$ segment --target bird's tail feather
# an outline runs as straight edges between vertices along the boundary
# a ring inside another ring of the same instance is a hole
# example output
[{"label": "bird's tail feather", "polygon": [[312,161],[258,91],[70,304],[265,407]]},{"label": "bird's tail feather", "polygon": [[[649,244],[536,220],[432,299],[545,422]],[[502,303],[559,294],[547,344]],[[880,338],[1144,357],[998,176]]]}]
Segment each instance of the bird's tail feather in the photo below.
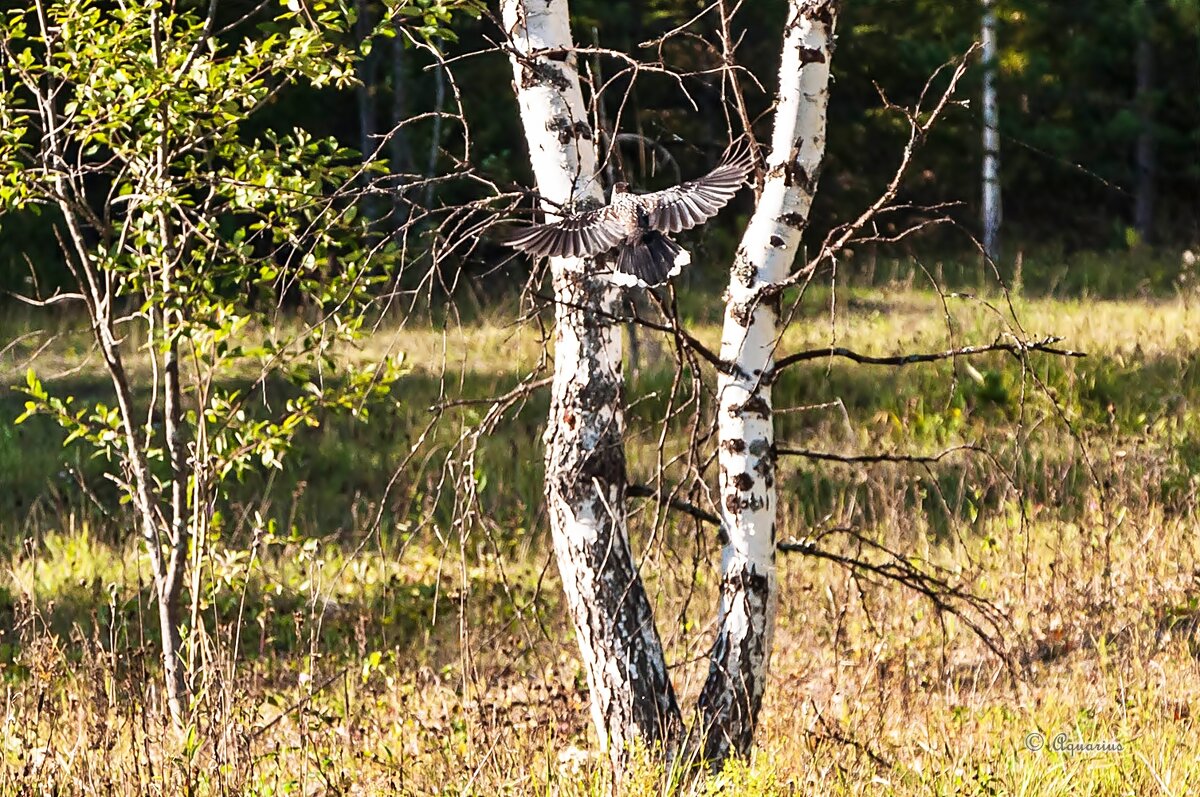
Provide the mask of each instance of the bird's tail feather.
[{"label": "bird's tail feather", "polygon": [[644,235],[640,243],[621,247],[616,262],[616,271],[620,274],[629,276],[639,284],[650,287],[662,284],[680,272],[682,268],[690,263],[690,254],[668,237],[656,231],[651,231]]}]

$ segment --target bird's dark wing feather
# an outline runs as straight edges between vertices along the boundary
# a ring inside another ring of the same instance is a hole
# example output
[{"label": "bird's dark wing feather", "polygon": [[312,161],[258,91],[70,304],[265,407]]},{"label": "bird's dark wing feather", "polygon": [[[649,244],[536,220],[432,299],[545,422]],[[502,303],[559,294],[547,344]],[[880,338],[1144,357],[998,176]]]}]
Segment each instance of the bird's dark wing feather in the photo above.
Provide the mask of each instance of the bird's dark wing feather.
[{"label": "bird's dark wing feather", "polygon": [[720,211],[745,183],[753,167],[753,163],[747,152],[742,151],[725,158],[723,162],[705,176],[668,189],[640,196],[639,199],[648,210],[650,227],[665,233],[672,233],[691,228],[703,223]]},{"label": "bird's dark wing feather", "polygon": [[627,226],[620,221],[610,206],[571,215],[559,221],[536,225],[519,230],[506,241],[508,245],[536,256],[581,257],[597,255],[614,247],[624,238]]}]

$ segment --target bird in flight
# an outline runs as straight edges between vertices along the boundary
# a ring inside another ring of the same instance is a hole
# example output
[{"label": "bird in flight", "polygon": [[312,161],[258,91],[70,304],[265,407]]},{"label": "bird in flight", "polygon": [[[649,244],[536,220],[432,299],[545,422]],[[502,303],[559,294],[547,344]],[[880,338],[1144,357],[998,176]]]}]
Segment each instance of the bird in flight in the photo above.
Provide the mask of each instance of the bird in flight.
[{"label": "bird in flight", "polygon": [[748,150],[734,150],[727,154],[719,165],[703,177],[663,190],[645,194],[632,194],[626,182],[615,183],[608,206],[569,215],[557,221],[535,225],[521,230],[507,240],[508,245],[535,256],[566,257],[597,257],[611,269],[610,280],[623,285],[657,286],[676,275],[690,262],[690,254],[668,236],[702,224],[719,212],[745,183],[753,167]]}]

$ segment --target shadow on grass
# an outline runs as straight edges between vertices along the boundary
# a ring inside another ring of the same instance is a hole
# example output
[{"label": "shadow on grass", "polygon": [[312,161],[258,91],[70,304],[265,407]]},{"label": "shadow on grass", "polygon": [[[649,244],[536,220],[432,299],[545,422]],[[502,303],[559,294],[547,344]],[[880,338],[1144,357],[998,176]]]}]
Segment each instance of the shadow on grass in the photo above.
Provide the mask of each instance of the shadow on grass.
[{"label": "shadow on grass", "polygon": [[[336,661],[356,662],[373,650],[400,650],[416,665],[439,668],[458,655],[454,647],[461,621],[499,635],[518,621],[534,629],[560,610],[555,596],[539,590],[541,573],[530,568],[511,567],[502,575],[493,569],[474,568],[465,585],[457,568],[445,572],[424,560],[436,544],[416,546],[409,562],[383,559],[377,555],[345,554],[330,547],[310,557],[307,566],[296,567],[301,546],[289,545],[248,578],[240,578],[219,554],[206,568],[199,617],[206,654],[227,662],[302,658],[315,649]],[[76,539],[74,548],[91,549],[92,561],[63,561],[61,546],[32,567],[68,571],[71,577],[59,577],[21,588],[0,585],[0,672],[11,679],[28,676],[27,669],[15,665],[22,644],[50,633],[60,640],[68,660],[78,660],[88,648],[118,655],[119,662],[137,662],[136,651],[159,650],[160,635],[153,592],[147,574],[115,573],[95,561],[107,553],[105,544]],[[190,605],[191,595],[185,590],[184,605]]]},{"label": "shadow on grass", "polygon": [[[843,407],[778,415],[777,437],[781,444],[851,454],[886,452],[931,454],[967,440],[988,446],[1030,500],[1054,504],[1064,516],[1083,512],[1093,469],[1104,470],[1117,442],[1139,454],[1122,465],[1126,473],[1140,466],[1168,507],[1190,502],[1192,476],[1200,470],[1200,416],[1191,409],[1200,393],[1200,370],[1181,358],[1163,357],[1122,364],[1096,358],[1078,361],[1040,355],[1031,362],[1072,424],[1076,440],[1049,399],[1010,356],[972,359],[976,379],[947,362],[896,369],[817,361],[788,370],[774,387],[775,405],[782,408],[840,402]],[[279,474],[250,476],[230,489],[227,510],[236,518],[257,507],[290,533],[355,542],[369,521],[379,516],[384,529],[414,528],[425,522],[449,529],[456,489],[443,481],[443,468],[463,430],[477,424],[483,410],[474,405],[447,413],[403,472],[396,471],[425,428],[442,387],[440,378],[419,372],[401,378],[391,402],[374,410],[368,424],[332,415],[320,428],[302,432]],[[0,424],[0,504],[9,548],[24,535],[26,519],[34,515],[43,531],[68,514],[91,516],[118,536],[123,533],[115,488],[101,476],[106,465],[79,446],[61,447],[62,431],[48,419],[36,417],[21,425]],[[496,433],[481,438],[475,461],[481,512],[514,543],[538,524],[542,501],[541,437],[549,396],[543,388],[501,423]],[[906,510],[922,512],[943,530],[960,521],[974,522],[1006,494],[997,475],[966,453],[933,464],[897,466],[891,483]],[[860,507],[862,523],[878,516],[871,503],[896,500],[869,489],[882,470],[788,459],[780,464],[785,497],[811,523],[850,503]],[[666,408],[672,373],[645,371],[630,389],[630,439],[654,440]],[[515,376],[467,373],[455,396],[478,398],[504,393],[517,383]],[[100,381],[78,379],[51,386],[57,394],[102,400],[108,397]],[[14,418],[24,403],[19,393],[0,395],[0,417]],[[683,444],[687,418],[672,421],[673,441]],[[631,453],[633,480],[649,480],[636,463],[653,460]],[[1087,458],[1078,442],[1084,438],[1095,443]],[[287,388],[273,384],[267,393],[277,398]]]}]

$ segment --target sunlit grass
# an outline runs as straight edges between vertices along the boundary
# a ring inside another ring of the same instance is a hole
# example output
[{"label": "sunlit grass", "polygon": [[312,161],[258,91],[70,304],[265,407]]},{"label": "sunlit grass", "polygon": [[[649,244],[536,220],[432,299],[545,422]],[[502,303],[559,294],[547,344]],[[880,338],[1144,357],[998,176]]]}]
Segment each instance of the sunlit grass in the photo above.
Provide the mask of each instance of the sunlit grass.
[{"label": "sunlit grass", "polygon": [[[199,575],[196,605],[197,724],[190,738],[163,727],[155,680],[157,624],[143,554],[102,482],[81,494],[69,469],[86,474],[98,464],[60,447],[54,427],[0,425],[0,476],[9,489],[0,574],[0,675],[6,687],[0,791],[237,794],[606,794],[610,775],[594,748],[584,679],[562,603],[539,494],[544,390],[481,441],[475,462],[481,515],[470,530],[449,523],[454,491],[438,482],[453,447],[480,417],[469,407],[450,412],[397,480],[395,470],[441,399],[502,393],[539,365],[540,335],[499,313],[442,328],[385,321],[356,357],[403,350],[415,369],[367,426],[337,421],[300,442],[290,470],[271,483],[249,480],[220,517]],[[826,451],[931,453],[967,441],[986,445],[1023,486],[1020,498],[989,462],[951,458],[935,466],[822,464],[788,459],[781,464],[781,537],[802,536],[853,517],[868,538],[945,569],[945,577],[994,603],[1006,616],[1001,642],[1016,671],[1009,670],[957,617],[940,615],[922,595],[800,555],[780,555],[782,607],[757,753],[708,780],[707,794],[863,794],[1184,795],[1199,791],[1200,617],[1195,498],[1200,471],[1200,386],[1193,365],[1200,325],[1192,296],[1150,300],[1014,299],[1023,338],[1054,334],[1089,357],[1064,361],[1036,354],[1030,363],[1051,394],[1021,376],[1021,364],[1005,354],[971,361],[980,379],[953,362],[891,370],[820,361],[795,368],[774,390],[777,408],[840,401],[840,406],[781,415],[781,438]],[[935,351],[1015,332],[1002,297],[947,299],[954,321],[947,324],[941,297],[931,291],[839,290],[837,308],[811,301],[784,340],[781,353],[836,344],[872,354]],[[674,516],[652,533],[653,506],[634,502],[633,534],[681,699],[690,706],[705,676],[719,547],[714,530]],[[641,334],[642,366],[630,387],[630,475],[637,482],[655,478],[657,437],[674,366],[671,340]],[[74,331],[50,343],[37,360],[39,370],[74,370],[88,347]],[[1120,753],[1068,754],[1025,746],[1032,732],[1076,742],[1120,742]],[[665,773],[648,761],[634,767],[621,793],[662,794]],[[103,395],[103,380],[94,362],[57,383]],[[0,377],[16,384],[32,349],[6,354]],[[720,327],[709,318],[689,330],[715,347]],[[828,545],[845,555],[864,555],[852,540],[834,536]],[[680,422],[666,436],[671,452],[687,447]],[[10,418],[21,405],[15,395],[0,405]]]}]

